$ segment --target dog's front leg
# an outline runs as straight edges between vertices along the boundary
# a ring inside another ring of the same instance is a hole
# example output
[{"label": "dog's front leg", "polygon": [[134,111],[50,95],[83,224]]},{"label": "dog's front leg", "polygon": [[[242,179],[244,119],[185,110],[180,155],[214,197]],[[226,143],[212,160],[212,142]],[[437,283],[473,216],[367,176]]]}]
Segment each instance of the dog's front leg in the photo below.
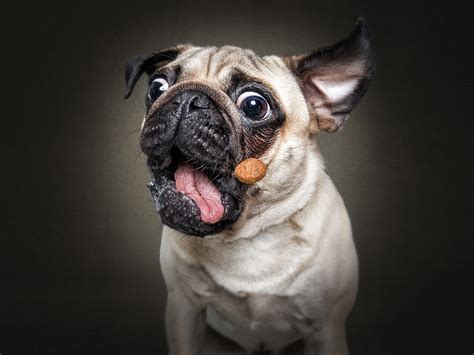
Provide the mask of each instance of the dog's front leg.
[{"label": "dog's front leg", "polygon": [[196,304],[183,293],[178,291],[173,291],[168,293],[166,312],[166,333],[169,349],[171,355],[196,355],[200,354],[203,343],[206,327],[205,308]]},{"label": "dog's front leg", "polygon": [[329,324],[319,329],[314,330],[304,338],[304,355],[347,355],[348,351],[347,347],[344,324],[339,324],[335,323],[333,324]]}]

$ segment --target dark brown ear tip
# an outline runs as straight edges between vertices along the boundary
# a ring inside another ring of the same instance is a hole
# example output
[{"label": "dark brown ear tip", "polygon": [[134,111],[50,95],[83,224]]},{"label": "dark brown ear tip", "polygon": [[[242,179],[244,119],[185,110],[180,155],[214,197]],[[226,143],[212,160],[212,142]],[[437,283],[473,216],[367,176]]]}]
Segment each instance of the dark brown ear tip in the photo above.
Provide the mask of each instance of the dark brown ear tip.
[{"label": "dark brown ear tip", "polygon": [[371,36],[368,28],[368,24],[365,18],[361,16],[357,20],[354,28],[352,33],[352,37],[356,37],[366,41],[371,42]]},{"label": "dark brown ear tip", "polygon": [[357,20],[356,24],[353,31],[351,35],[352,41],[353,41],[366,50],[366,55],[370,62],[375,62],[375,52],[374,45],[371,34],[368,28],[368,23],[364,17],[360,16]]},{"label": "dark brown ear tip", "polygon": [[356,22],[356,27],[367,27],[367,21],[364,16],[359,16]]},{"label": "dark brown ear tip", "polygon": [[360,33],[361,34],[365,36],[370,36],[369,30],[368,27],[368,23],[366,19],[364,17],[360,16],[357,20],[355,25],[354,32]]}]

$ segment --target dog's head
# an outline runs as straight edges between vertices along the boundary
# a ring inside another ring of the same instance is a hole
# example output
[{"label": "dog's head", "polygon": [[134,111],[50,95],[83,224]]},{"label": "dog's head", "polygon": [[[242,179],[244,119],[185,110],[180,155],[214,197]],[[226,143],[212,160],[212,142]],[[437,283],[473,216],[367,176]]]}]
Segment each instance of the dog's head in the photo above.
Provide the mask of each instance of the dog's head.
[{"label": "dog's head", "polygon": [[[154,180],[149,186],[155,199],[163,223],[189,235],[202,236],[216,233],[232,226],[241,216],[251,200],[264,191],[279,194],[288,193],[298,174],[304,157],[296,148],[308,141],[311,134],[321,131],[334,132],[340,128],[368,88],[374,71],[374,51],[367,27],[363,19],[359,19],[351,35],[336,44],[304,55],[287,57],[268,56],[260,57],[250,50],[227,46],[219,48],[181,45],[132,59],[126,65],[126,98],[130,95],[139,77],[146,72],[149,77],[149,86],[146,98],[146,113],[141,134],[141,148],[148,158],[148,164]],[[255,185],[244,185],[236,179],[233,172],[238,163],[249,157],[258,157],[267,164],[267,176]],[[280,185],[285,187],[278,191],[269,187]]]}]

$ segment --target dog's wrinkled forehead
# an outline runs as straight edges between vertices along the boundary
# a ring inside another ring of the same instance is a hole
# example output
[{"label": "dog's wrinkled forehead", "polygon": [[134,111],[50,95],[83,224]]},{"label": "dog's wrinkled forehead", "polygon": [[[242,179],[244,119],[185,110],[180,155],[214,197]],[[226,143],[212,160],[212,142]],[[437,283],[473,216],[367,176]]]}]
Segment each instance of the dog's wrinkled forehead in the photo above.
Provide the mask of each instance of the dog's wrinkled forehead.
[{"label": "dog's wrinkled forehead", "polygon": [[260,58],[251,50],[230,46],[222,47],[193,47],[183,52],[172,64],[180,66],[182,79],[187,80],[197,79],[212,80],[224,83],[229,79],[229,76],[239,71],[251,76],[260,77],[276,72],[275,74],[280,75],[279,67],[284,65],[279,57],[266,57]]},{"label": "dog's wrinkled forehead", "polygon": [[277,100],[281,101],[284,107],[290,105],[289,100],[286,106],[285,100],[289,99],[291,92],[298,88],[298,84],[291,72],[280,57],[274,56],[268,56],[260,57],[250,50],[232,46],[226,46],[222,47],[191,47],[183,52],[172,62],[167,66],[179,71],[178,82],[199,80],[204,81],[217,86],[221,90],[226,91],[236,77],[242,78],[243,76],[247,80],[257,80],[273,91]]}]

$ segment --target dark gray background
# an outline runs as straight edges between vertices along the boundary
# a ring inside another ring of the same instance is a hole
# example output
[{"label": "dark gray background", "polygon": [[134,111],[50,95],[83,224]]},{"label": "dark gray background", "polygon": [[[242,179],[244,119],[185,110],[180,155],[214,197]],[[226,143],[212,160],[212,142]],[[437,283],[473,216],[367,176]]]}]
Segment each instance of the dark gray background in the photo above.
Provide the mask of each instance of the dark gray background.
[{"label": "dark gray background", "polygon": [[2,154],[0,276],[0,354],[118,354],[165,353],[163,319],[165,291],[158,263],[160,223],[145,185],[148,179],[143,158],[138,149],[138,130],[144,110],[144,80],[129,101],[123,101],[125,62],[129,57],[182,42],[198,44],[231,44],[252,48],[260,54],[298,54],[346,37],[359,15],[367,17],[376,45],[378,70],[373,85],[341,133],[318,136],[330,174],[346,202],[352,221],[361,267],[359,298],[347,323],[351,354],[470,354],[474,351],[473,330],[472,163],[470,126],[472,121],[472,19],[459,3],[440,6],[422,2],[298,1],[284,2],[167,2],[63,4],[42,3],[4,8],[1,15],[2,101]]}]

